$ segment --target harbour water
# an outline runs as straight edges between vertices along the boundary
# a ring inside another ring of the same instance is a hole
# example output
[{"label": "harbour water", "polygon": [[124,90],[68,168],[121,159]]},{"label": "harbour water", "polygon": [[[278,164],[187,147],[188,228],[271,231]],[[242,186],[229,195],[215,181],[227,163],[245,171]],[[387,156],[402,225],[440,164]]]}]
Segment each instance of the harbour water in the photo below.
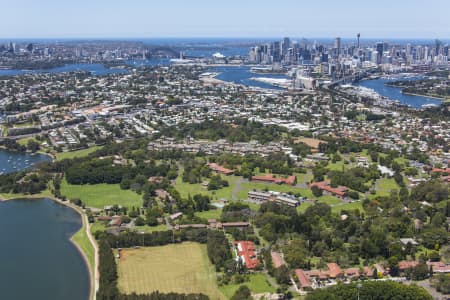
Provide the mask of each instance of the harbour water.
[{"label": "harbour water", "polygon": [[251,78],[263,77],[266,78],[287,78],[286,74],[258,74],[250,72],[250,67],[246,66],[237,66],[229,67],[225,66],[223,67],[217,67],[213,68],[213,71],[219,73],[219,75],[215,77],[220,80],[226,81],[249,86],[271,89],[283,90],[283,88],[279,87],[266,83],[253,80]]},{"label": "harbour water", "polygon": [[[71,236],[81,228],[81,219],[78,213],[72,209],[47,199],[38,200],[16,200],[0,202],[0,299],[31,300],[85,300],[89,298],[90,285],[88,268],[81,254],[70,240]],[[46,155],[15,152],[0,149],[0,172],[7,173],[32,168],[36,162],[47,161],[52,158]]]},{"label": "harbour water", "polygon": [[0,149],[0,173],[8,173],[16,171],[20,171],[26,169],[32,168],[36,163],[44,161],[50,161],[51,157],[47,155],[37,153],[35,154],[24,152],[9,151],[4,149]]},{"label": "harbour water", "polygon": [[[414,108],[420,108],[424,105],[440,105],[442,101],[430,97],[407,95],[402,93],[400,88],[386,86],[385,83],[391,81],[392,79],[379,78],[381,79],[360,81],[357,85],[372,89],[382,96],[386,97],[393,100],[398,100],[400,103],[408,105]],[[275,78],[287,78],[286,74],[257,74],[250,72],[250,67],[246,66],[221,66],[211,68],[211,71],[219,73],[217,79],[244,85],[269,89],[282,90],[282,88],[262,82],[250,79],[256,77]],[[108,68],[101,64],[98,63],[94,64],[72,64],[46,70],[35,70],[31,71],[21,70],[0,70],[0,76],[8,76],[19,75],[27,73],[56,73],[80,71],[86,71],[99,76],[108,74],[127,73],[128,69]],[[166,66],[170,64],[170,59],[162,58],[157,58],[146,60],[129,60],[124,62],[131,67],[152,66]],[[197,49],[193,50],[188,50],[184,51],[185,55],[200,57],[211,57],[215,50],[208,49],[202,50]],[[238,55],[245,55],[245,48],[229,48],[222,52],[227,56]],[[410,78],[407,80],[414,80],[419,78]]]},{"label": "harbour water", "polygon": [[105,67],[103,64],[97,63],[90,64],[88,63],[81,63],[79,64],[69,64],[61,67],[57,67],[48,69],[34,70],[22,70],[14,69],[0,70],[0,76],[11,76],[27,74],[55,73],[73,72],[77,72],[81,71],[90,72],[96,75],[101,75],[121,73],[125,73],[128,71],[123,69],[109,68]]},{"label": "harbour water", "polygon": [[[394,81],[394,79],[378,78],[380,79],[369,80],[365,80],[357,83],[356,86],[361,86],[372,89],[379,94],[392,100],[397,100],[401,103],[412,107],[418,109],[425,105],[434,105],[439,106],[442,102],[438,99],[422,96],[409,95],[401,93],[401,88],[396,87],[386,86],[385,84],[389,82]],[[415,80],[420,79],[419,77],[410,77],[406,80]],[[397,80],[405,80],[401,78],[396,79]]]},{"label": "harbour water", "polygon": [[69,239],[81,226],[80,216],[72,209],[47,199],[39,200],[17,200],[0,202],[0,299],[27,300],[31,299],[38,300],[87,300],[89,296],[90,285],[88,269],[81,255]]}]

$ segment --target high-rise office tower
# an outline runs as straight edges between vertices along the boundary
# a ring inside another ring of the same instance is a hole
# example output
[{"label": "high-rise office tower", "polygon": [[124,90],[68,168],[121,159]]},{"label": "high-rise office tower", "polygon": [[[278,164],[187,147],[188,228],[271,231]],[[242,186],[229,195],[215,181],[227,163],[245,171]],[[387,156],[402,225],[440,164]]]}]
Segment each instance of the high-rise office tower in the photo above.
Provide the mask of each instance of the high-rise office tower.
[{"label": "high-rise office tower", "polygon": [[341,55],[340,54],[341,44],[341,39],[340,37],[336,37],[335,42],[334,48],[338,49],[337,50],[337,56]]},{"label": "high-rise office tower", "polygon": [[376,62],[377,64],[381,64],[384,50],[384,43],[382,42],[378,42],[376,45],[377,57]]},{"label": "high-rise office tower", "polygon": [[290,39],[289,37],[285,37],[283,40],[282,49],[282,55],[286,55],[288,52],[289,47],[290,49],[290,43],[291,45]]},{"label": "high-rise office tower", "polygon": [[280,46],[280,42],[278,41],[273,43],[273,54],[272,52],[273,57],[273,61],[276,62],[280,62],[281,60],[281,55],[280,50],[281,52]]},{"label": "high-rise office tower", "polygon": [[360,49],[360,33],[358,33],[357,36],[357,49]]}]

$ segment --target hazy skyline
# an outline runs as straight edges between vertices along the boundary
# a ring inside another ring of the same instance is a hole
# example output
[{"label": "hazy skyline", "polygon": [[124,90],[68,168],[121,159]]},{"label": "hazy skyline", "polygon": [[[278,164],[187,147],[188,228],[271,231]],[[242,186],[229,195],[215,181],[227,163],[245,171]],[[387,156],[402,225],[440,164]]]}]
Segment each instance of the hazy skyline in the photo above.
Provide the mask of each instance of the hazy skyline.
[{"label": "hazy skyline", "polygon": [[320,2],[308,1],[280,0],[276,1],[236,0],[217,1],[197,0],[188,1],[170,0],[156,2],[140,0],[121,1],[91,0],[66,1],[48,0],[39,1],[27,0],[1,1],[2,11],[1,17],[3,25],[0,31],[0,38],[147,38],[170,37],[271,37],[282,36],[305,37],[352,37],[359,31],[364,38],[450,38],[450,0],[430,0],[425,3],[420,0],[411,0],[405,3],[399,1],[385,0],[366,2],[351,0],[343,2],[324,0]]}]

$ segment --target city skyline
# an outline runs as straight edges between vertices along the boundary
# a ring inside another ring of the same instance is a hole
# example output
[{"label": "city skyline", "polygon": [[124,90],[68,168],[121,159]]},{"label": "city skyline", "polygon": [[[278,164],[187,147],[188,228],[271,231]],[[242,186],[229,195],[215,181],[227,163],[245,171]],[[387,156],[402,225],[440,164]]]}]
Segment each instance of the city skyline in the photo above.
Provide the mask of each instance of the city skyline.
[{"label": "city skyline", "polygon": [[363,38],[403,38],[446,39],[450,38],[448,13],[450,4],[443,0],[430,0],[425,8],[423,2],[417,0],[411,1],[406,5],[385,0],[378,1],[377,5],[361,4],[353,0],[348,1],[344,4],[325,1],[318,3],[307,3],[289,0],[282,1],[277,4],[251,0],[244,3],[234,0],[228,1],[219,7],[217,1],[200,0],[190,4],[179,0],[173,0],[155,4],[139,0],[127,4],[101,0],[92,3],[85,0],[69,3],[52,0],[40,1],[21,0],[2,5],[3,10],[2,19],[8,29],[0,32],[0,39],[15,38],[150,38],[233,37],[237,38],[252,37],[270,38],[277,36],[298,36],[313,38],[340,36],[344,38],[354,37],[360,31]]}]

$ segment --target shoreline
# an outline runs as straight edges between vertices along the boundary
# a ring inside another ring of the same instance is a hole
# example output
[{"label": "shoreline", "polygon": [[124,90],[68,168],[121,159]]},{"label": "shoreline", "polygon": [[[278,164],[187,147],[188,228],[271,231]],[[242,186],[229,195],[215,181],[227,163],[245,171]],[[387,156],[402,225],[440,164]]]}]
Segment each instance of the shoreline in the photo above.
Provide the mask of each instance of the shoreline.
[{"label": "shoreline", "polygon": [[52,153],[45,152],[40,150],[35,152],[31,152],[27,150],[25,151],[20,151],[12,149],[9,149],[2,145],[1,144],[0,149],[3,150],[18,153],[28,154],[32,155],[34,154],[38,154],[48,156],[52,159],[52,161],[56,160],[56,155],[55,155]]},{"label": "shoreline", "polygon": [[441,97],[433,96],[425,94],[421,94],[415,93],[404,92],[402,87],[401,86],[397,86],[390,84],[386,83],[385,85],[389,87],[397,88],[401,89],[401,93],[405,95],[416,96],[421,97],[425,97],[434,99],[444,101],[445,99],[445,97]]},{"label": "shoreline", "polygon": [[[7,199],[0,196],[0,202],[4,202],[24,199],[29,200],[48,199],[57,203],[63,205],[72,209],[80,215],[82,224],[81,223],[81,228],[72,235],[69,240],[76,249],[80,254],[84,262],[88,269],[90,286],[89,297],[90,300],[96,300],[96,294],[98,290],[99,284],[99,274],[98,270],[99,262],[98,246],[92,236],[87,216],[81,208],[73,204],[68,201],[63,201],[59,199],[52,196],[36,195],[28,195],[21,197],[15,198],[11,198]],[[84,230],[90,243],[94,250],[94,266],[91,266],[87,255],[78,243],[74,241],[74,236],[82,230]]]},{"label": "shoreline", "polygon": [[445,98],[441,98],[436,96],[425,95],[412,93],[404,92],[402,90],[402,94],[406,95],[417,96],[430,98],[438,100],[444,101]]}]

